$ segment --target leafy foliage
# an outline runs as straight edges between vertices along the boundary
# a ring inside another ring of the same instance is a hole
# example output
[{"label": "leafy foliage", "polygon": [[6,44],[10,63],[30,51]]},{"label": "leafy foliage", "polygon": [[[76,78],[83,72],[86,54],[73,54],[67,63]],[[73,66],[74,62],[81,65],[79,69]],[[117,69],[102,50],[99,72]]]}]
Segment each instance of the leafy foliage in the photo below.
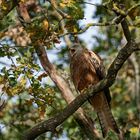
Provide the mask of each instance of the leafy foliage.
[{"label": "leafy foliage", "polygon": [[[34,6],[29,6],[29,12],[32,19],[31,23],[24,23],[23,27],[19,24],[19,20],[15,15],[17,14],[15,9],[12,10],[10,14],[6,15],[0,24],[0,71],[0,85],[2,94],[1,98],[6,98],[7,103],[3,110],[0,113],[0,139],[5,140],[9,139],[12,140],[20,140],[23,132],[40,121],[50,117],[59,112],[66,106],[66,103],[61,96],[60,92],[41,67],[35,52],[34,47],[40,44],[46,47],[46,50],[56,50],[55,44],[58,44],[60,52],[55,55],[56,59],[55,63],[57,68],[64,70],[69,74],[68,65],[69,62],[68,57],[68,49],[62,45],[61,46],[60,36],[64,36],[64,30],[60,28],[63,20],[65,23],[65,29],[69,32],[76,32],[80,30],[80,20],[84,19],[84,12],[89,9],[84,9],[87,3],[85,1],[63,0],[57,0],[57,7],[53,7],[49,2],[40,0],[39,1],[35,1]],[[137,98],[139,97],[136,85],[137,85],[137,77],[140,77],[139,69],[140,69],[139,53],[136,53],[127,61],[120,71],[115,84],[111,87],[112,97],[112,109],[114,114],[121,129],[124,133],[126,140],[140,138],[139,127],[139,107],[140,105]],[[104,60],[106,68],[107,68],[116,55],[119,48],[124,45],[123,33],[120,26],[98,27],[98,33],[91,38],[96,40],[94,45],[92,48],[95,52],[100,53]],[[58,127],[55,134],[48,133],[39,137],[39,139],[52,139],[61,137],[65,134],[68,139],[78,140],[76,139],[87,139],[86,135],[81,130],[72,116],[61,125]],[[97,6],[96,11],[93,16],[93,22],[95,18],[100,22],[109,22],[116,16],[113,11],[105,9],[103,6]],[[139,7],[134,9],[127,18],[130,23],[134,23],[134,27],[130,26],[130,30],[134,33],[134,37],[139,37],[139,15]],[[136,0],[130,0],[129,3],[119,0],[118,2],[123,4],[126,10],[140,1]],[[96,115],[93,110],[91,113],[91,108],[89,104],[85,104],[83,107],[89,115],[96,119]],[[107,140],[117,140],[116,135],[111,131],[108,135]],[[62,16],[61,22],[56,16],[56,14],[53,9],[57,10]],[[85,40],[78,40],[84,44],[85,44]],[[104,0],[103,0],[101,4],[109,2]],[[21,2],[26,2],[30,4],[29,0]],[[98,131],[100,129],[97,124]],[[66,46],[67,42],[65,42]]]}]

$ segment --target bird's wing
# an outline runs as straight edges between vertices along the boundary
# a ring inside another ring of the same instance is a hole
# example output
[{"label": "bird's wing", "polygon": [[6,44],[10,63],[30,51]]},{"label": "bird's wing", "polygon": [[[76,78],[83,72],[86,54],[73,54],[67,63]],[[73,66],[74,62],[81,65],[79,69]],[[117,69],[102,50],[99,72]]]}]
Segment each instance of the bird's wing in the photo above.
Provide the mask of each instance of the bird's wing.
[{"label": "bird's wing", "polygon": [[[94,67],[99,78],[99,80],[102,80],[105,76],[105,66],[104,68],[103,62],[100,57],[100,56],[95,53],[91,51],[89,51],[91,58],[91,62]],[[109,104],[110,104],[111,99],[111,95],[110,94],[109,88],[105,88],[104,91],[106,97]]]},{"label": "bird's wing", "polygon": [[92,59],[90,59],[92,64],[94,67],[99,78],[99,80],[102,80],[105,76],[105,68],[103,64],[103,62],[100,57],[100,56],[95,53],[91,51],[89,51],[91,58]]}]

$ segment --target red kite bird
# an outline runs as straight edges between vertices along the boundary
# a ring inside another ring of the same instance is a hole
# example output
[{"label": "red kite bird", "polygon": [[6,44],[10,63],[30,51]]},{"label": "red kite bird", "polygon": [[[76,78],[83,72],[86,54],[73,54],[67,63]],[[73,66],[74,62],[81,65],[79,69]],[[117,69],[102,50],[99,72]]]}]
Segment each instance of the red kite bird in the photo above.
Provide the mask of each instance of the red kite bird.
[{"label": "red kite bird", "polygon": [[[75,45],[74,47],[70,49],[70,54],[71,58],[70,67],[72,79],[77,90],[81,91],[80,92],[86,88],[88,88],[89,85],[94,85],[96,84],[105,77],[105,72],[102,60],[101,59],[98,55],[91,51],[85,48],[80,47],[79,45]],[[116,123],[114,118],[111,112],[110,105],[111,98],[109,90],[109,88],[105,88],[104,90],[89,99],[90,104],[92,105],[97,113],[101,127],[103,135],[103,137],[105,137],[110,128],[111,129],[113,130],[117,133],[119,133],[119,130]]]}]

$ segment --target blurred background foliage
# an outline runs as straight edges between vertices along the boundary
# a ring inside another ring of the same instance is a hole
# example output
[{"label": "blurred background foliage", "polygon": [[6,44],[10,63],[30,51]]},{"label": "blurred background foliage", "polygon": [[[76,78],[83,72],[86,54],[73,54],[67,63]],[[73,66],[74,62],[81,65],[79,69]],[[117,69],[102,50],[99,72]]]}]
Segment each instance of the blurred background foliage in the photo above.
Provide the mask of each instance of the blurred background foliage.
[{"label": "blurred background foliage", "polygon": [[[36,55],[34,48],[35,42],[31,42],[31,39],[41,41],[46,48],[51,62],[55,64],[57,68],[62,70],[69,74],[69,63],[67,45],[62,36],[60,39],[58,36],[64,33],[60,27],[60,22],[56,17],[50,4],[47,1],[39,0],[35,2],[42,8],[43,14],[35,11],[33,7],[29,12],[34,19],[31,25],[26,25],[26,30],[20,26],[17,13],[15,8],[1,20],[0,25],[0,76],[1,104],[5,99],[6,103],[2,111],[0,111],[0,140],[20,140],[23,132],[37,123],[52,116],[63,109],[67,105],[57,88],[42,68]],[[119,126],[124,133],[127,140],[140,139],[139,125],[140,123],[140,66],[140,53],[137,52],[132,55],[123,66],[118,75],[115,84],[111,87],[112,101],[112,109]],[[91,17],[93,21],[101,22],[102,23],[111,21],[116,15],[110,10],[108,10],[101,6],[97,6],[91,5],[97,3],[93,0],[86,1],[62,0],[57,0],[58,8],[67,14],[71,18],[63,19],[65,22],[65,28],[70,32],[76,32],[80,30],[80,21],[86,20],[85,11],[92,12],[90,11],[93,7],[95,10]],[[106,69],[108,68],[120,48],[125,45],[125,39],[120,25],[117,26],[91,27],[90,31],[97,32],[90,37],[95,42],[89,48],[100,54],[104,61]],[[55,134],[49,133],[44,134],[36,139],[43,140],[67,139],[74,140],[85,140],[87,138],[71,115],[61,126],[60,125],[57,129]],[[139,8],[134,9],[127,18],[130,26],[129,26],[134,38],[139,39],[140,31],[140,6]],[[117,3],[123,4],[124,9],[127,9],[140,1],[138,0],[129,0],[131,1],[116,0]],[[93,119],[97,119],[93,110],[87,102],[83,106],[87,114],[89,114]],[[80,42],[87,47],[90,45],[85,41],[89,36],[85,36],[84,39],[80,37]],[[117,140],[114,134],[110,132],[108,135],[107,140]],[[101,0],[100,5],[109,1]],[[47,38],[52,39],[52,41],[44,42]],[[42,20],[42,15],[47,18]],[[90,9],[88,9],[86,5],[90,5]],[[131,26],[133,22],[137,26]],[[100,130],[98,123],[96,127]],[[1,8],[4,8],[1,2]],[[72,36],[70,40],[74,41]]]}]

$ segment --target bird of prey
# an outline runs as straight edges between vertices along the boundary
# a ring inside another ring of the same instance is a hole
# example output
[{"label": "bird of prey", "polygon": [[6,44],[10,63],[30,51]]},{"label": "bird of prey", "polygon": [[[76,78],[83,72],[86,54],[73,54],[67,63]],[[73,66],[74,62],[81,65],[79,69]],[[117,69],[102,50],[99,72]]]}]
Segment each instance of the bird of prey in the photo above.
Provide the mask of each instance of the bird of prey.
[{"label": "bird of prey", "polygon": [[[80,47],[79,43],[78,45],[76,45],[70,49],[70,66],[71,76],[76,89],[80,92],[85,89],[89,87],[90,85],[94,85],[96,84],[105,77],[105,71],[102,60],[101,59],[96,53],[85,48]],[[95,96],[91,97],[89,100],[90,104],[94,107],[94,109],[97,113],[97,114],[100,124],[103,136],[104,137],[106,136],[109,130],[110,129],[111,129],[117,133],[119,134],[119,130],[117,126],[116,122],[112,114],[110,106],[111,97],[110,95],[109,88],[105,88],[104,90],[99,93],[95,94]]]}]

